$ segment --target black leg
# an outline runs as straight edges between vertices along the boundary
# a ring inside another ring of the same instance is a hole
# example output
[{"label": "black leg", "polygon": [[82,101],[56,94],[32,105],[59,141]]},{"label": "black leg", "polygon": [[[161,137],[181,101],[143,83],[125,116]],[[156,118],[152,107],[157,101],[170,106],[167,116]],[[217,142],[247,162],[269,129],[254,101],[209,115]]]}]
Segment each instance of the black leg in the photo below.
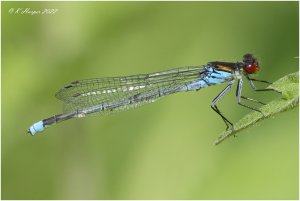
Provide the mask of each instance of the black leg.
[{"label": "black leg", "polygon": [[249,78],[249,80],[259,82],[270,84],[272,84],[272,83],[264,80],[260,80],[251,78]]},{"label": "black leg", "polygon": [[[242,86],[243,82],[242,79],[239,79],[238,82],[236,93],[237,100],[238,104],[249,109],[262,113],[261,111],[257,109],[241,103],[241,98]],[[261,103],[263,104],[262,102],[249,98],[245,97],[243,98],[245,99]]]},{"label": "black leg", "polygon": [[211,106],[212,109],[219,115],[220,115],[224,122],[226,126],[226,130],[230,128],[228,127],[233,127],[233,125],[227,118],[223,116],[219,110],[216,105],[215,106]]},{"label": "black leg", "polygon": [[218,95],[212,102],[211,104],[211,108],[220,116],[221,116],[221,117],[226,125],[227,128],[226,129],[230,128],[228,127],[233,127],[233,125],[225,116],[221,114],[220,110],[218,109],[216,105],[221,98],[229,91],[234,83],[235,80],[231,80],[233,81],[230,81],[226,88],[219,94]]},{"label": "black leg", "polygon": [[267,81],[254,79],[250,78],[246,73],[245,76],[247,80],[250,84],[251,88],[255,91],[274,91],[281,94],[281,92],[279,92],[273,89],[257,89],[253,82],[253,81],[265,83],[269,84],[273,84],[272,83]]},{"label": "black leg", "polygon": [[241,97],[241,98],[247,100],[259,103],[263,105],[267,105],[266,104],[262,102],[248,97],[242,96]]}]

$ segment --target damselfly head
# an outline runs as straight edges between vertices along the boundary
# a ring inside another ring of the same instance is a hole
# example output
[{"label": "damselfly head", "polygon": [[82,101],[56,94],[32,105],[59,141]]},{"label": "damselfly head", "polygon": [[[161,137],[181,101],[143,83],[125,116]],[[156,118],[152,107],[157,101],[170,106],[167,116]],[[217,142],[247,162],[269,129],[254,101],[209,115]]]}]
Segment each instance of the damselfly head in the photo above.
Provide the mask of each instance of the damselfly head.
[{"label": "damselfly head", "polygon": [[245,54],[243,57],[244,68],[243,66],[244,71],[248,74],[252,74],[258,72],[260,69],[260,67],[256,58],[251,54]]}]

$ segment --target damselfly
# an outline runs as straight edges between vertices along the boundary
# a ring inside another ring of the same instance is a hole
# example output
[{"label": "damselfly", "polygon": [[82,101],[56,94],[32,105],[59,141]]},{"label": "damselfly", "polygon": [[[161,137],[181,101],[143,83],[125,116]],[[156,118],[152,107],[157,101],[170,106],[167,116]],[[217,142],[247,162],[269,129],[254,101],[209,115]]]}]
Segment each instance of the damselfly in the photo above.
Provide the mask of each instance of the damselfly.
[{"label": "damselfly", "polygon": [[193,66],[173,69],[171,70],[148,74],[142,74],[130,76],[101,78],[81,80],[72,82],[63,87],[56,93],[56,97],[64,102],[64,113],[53,116],[42,120],[34,124],[27,131],[32,135],[42,131],[51,125],[73,118],[79,118],[94,114],[101,114],[127,110],[144,104],[153,102],[163,97],[177,92],[192,91],[196,91],[209,86],[228,82],[228,85],[213,100],[210,107],[222,118],[227,128],[232,128],[233,124],[221,113],[217,106],[217,104],[220,100],[232,87],[236,79],[238,83],[236,93],[237,103],[242,106],[261,113],[261,111],[245,104],[240,101],[243,99],[263,104],[265,104],[257,100],[242,96],[242,87],[243,83],[242,76],[246,78],[253,90],[258,91],[270,91],[273,89],[257,89],[253,81],[271,84],[270,82],[250,78],[249,75],[258,72],[260,67],[256,58],[251,54],[244,54],[242,62],[210,62],[203,66]]}]

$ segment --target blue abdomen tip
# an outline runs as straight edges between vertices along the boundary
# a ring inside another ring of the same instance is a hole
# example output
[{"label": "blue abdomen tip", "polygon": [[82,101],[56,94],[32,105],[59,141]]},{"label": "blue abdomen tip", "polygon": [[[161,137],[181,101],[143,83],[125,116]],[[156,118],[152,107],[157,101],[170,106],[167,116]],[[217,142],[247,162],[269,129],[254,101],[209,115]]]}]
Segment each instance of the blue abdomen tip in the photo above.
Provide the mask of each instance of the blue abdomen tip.
[{"label": "blue abdomen tip", "polygon": [[40,121],[34,124],[28,129],[28,133],[31,133],[29,134],[34,135],[38,132],[39,132],[43,131],[45,127],[44,126],[43,121]]}]

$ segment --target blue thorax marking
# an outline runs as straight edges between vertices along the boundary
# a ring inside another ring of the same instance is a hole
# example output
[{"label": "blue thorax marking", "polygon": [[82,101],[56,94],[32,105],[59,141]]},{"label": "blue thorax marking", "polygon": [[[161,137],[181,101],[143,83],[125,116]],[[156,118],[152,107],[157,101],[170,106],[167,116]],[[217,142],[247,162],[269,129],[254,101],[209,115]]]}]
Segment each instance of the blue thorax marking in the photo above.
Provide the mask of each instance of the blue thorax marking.
[{"label": "blue thorax marking", "polygon": [[232,80],[233,76],[233,74],[232,73],[214,69],[214,68],[206,66],[205,70],[207,73],[202,77],[198,80],[193,81],[189,83],[187,83],[187,89],[188,91],[193,90],[197,90],[211,85],[220,84],[229,80]]},{"label": "blue thorax marking", "polygon": [[212,72],[208,75],[204,77],[205,81],[207,81],[209,85],[218,84],[222,83],[228,80],[232,79],[233,74],[228,72],[217,70],[214,69],[213,72]]}]

